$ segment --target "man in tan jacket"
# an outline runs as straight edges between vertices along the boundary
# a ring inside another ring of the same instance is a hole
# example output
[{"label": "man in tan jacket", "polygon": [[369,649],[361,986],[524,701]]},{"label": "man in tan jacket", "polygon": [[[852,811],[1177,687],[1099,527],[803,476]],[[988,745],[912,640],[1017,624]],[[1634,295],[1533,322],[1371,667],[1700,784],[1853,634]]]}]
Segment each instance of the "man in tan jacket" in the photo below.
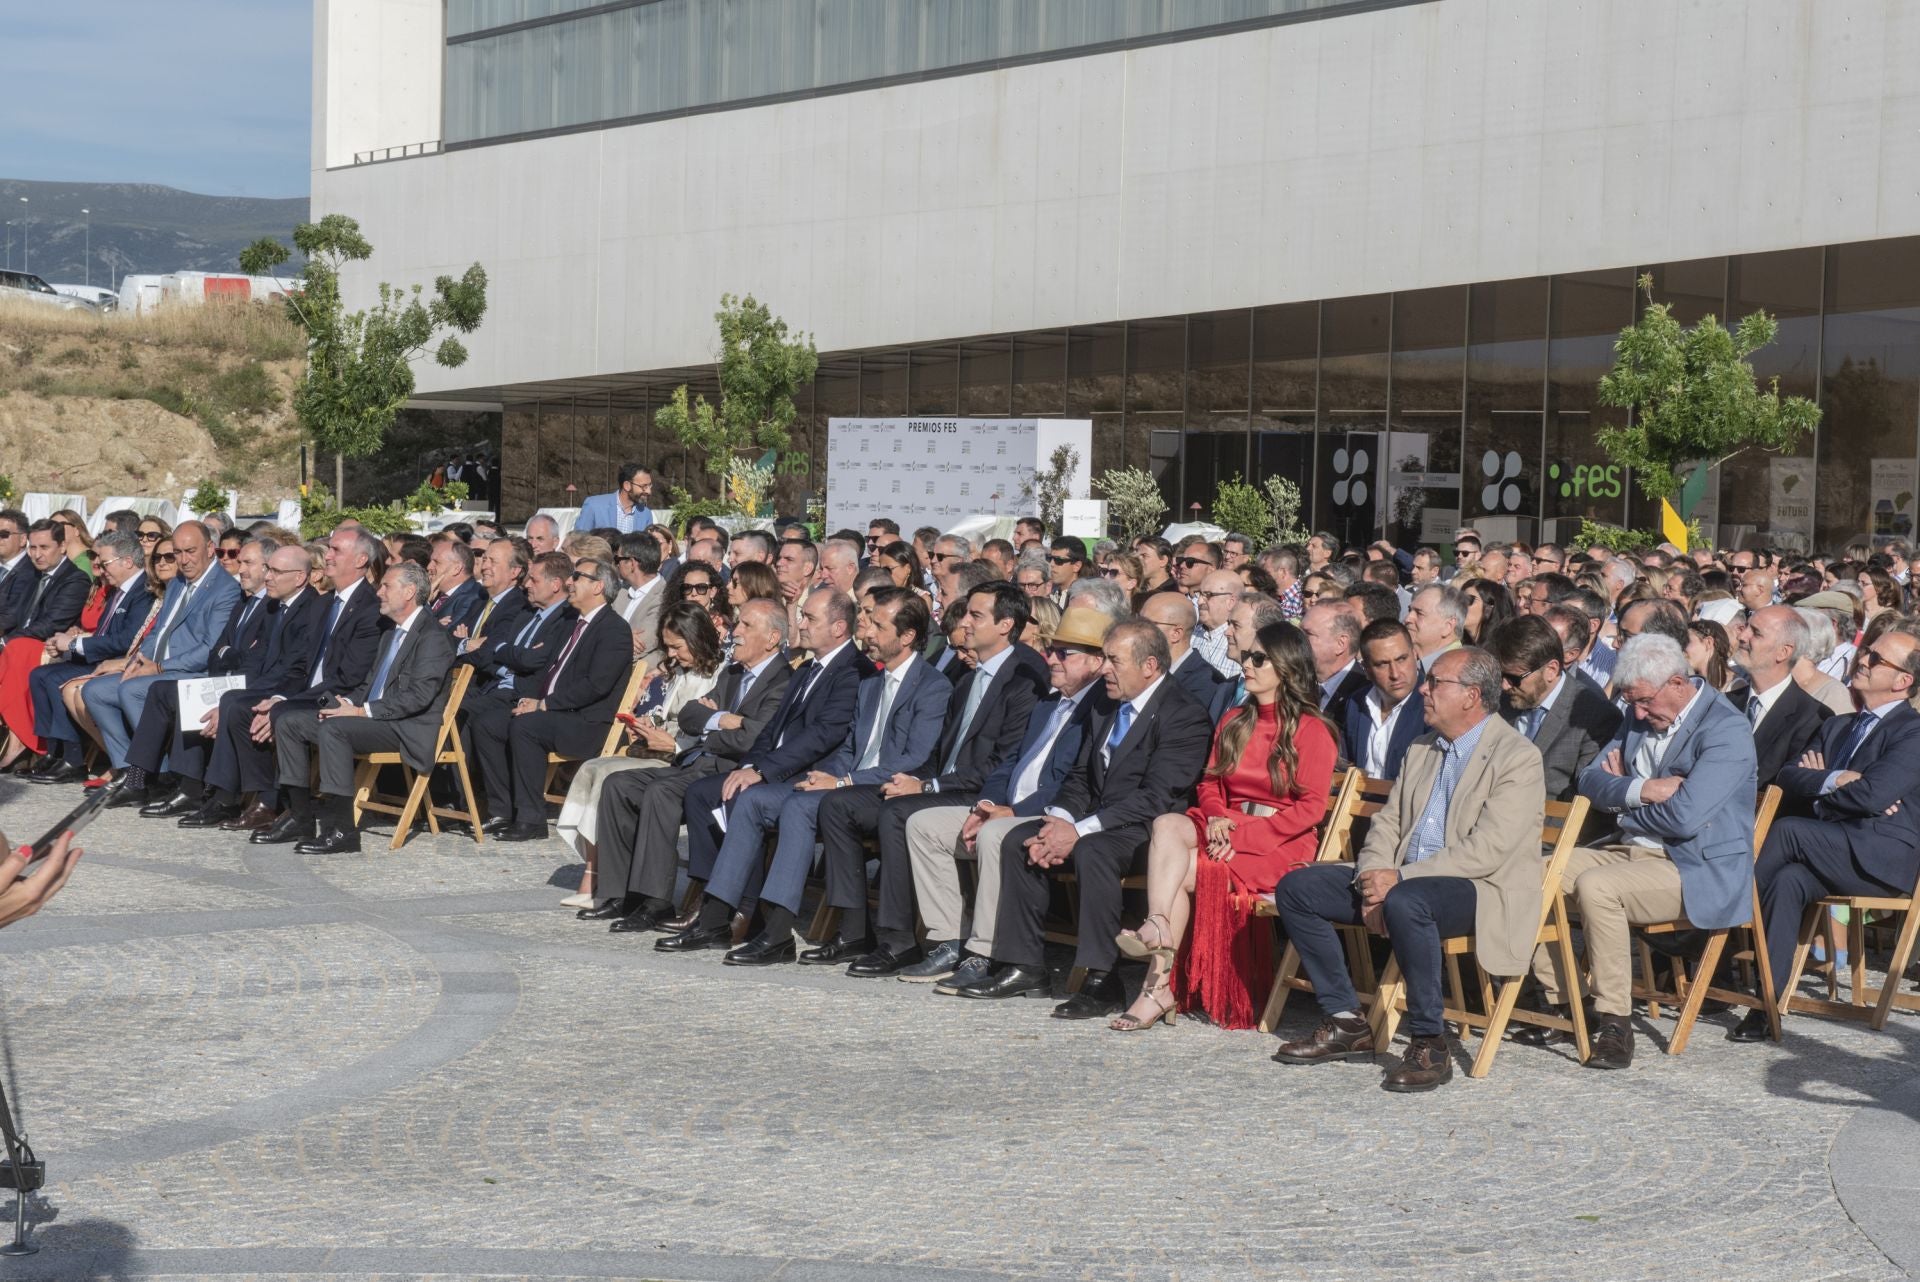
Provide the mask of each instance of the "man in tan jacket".
[{"label": "man in tan jacket", "polygon": [[1299,1064],[1375,1056],[1374,1039],[1347,971],[1335,924],[1361,924],[1390,939],[1405,980],[1411,1045],[1405,1058],[1382,1079],[1385,1090],[1400,1092],[1432,1090],[1451,1079],[1452,1070],[1443,1017],[1442,939],[1472,934],[1480,964],[1492,975],[1515,976],[1526,968],[1537,932],[1542,898],[1540,835],[1544,814],[1544,776],[1539,751],[1498,717],[1502,670],[1486,651],[1466,647],[1437,657],[1423,683],[1429,732],[1411,745],[1386,805],[1374,819],[1355,866],[1319,864],[1297,869],[1281,880],[1275,896],[1280,915],[1325,1016],[1309,1038],[1281,1044],[1274,1059]]}]

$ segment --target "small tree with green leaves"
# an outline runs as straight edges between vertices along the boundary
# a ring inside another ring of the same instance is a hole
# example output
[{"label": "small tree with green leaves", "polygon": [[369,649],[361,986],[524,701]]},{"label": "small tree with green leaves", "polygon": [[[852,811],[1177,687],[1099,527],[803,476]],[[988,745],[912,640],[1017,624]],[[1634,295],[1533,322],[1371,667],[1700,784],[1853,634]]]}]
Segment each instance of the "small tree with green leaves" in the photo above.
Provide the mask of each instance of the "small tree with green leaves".
[{"label": "small tree with green leaves", "polygon": [[1231,533],[1242,534],[1254,540],[1256,546],[1264,546],[1269,536],[1273,515],[1270,505],[1259,489],[1247,483],[1236,473],[1231,480],[1221,484],[1216,493],[1211,509],[1212,522]]},{"label": "small tree with green leaves", "polygon": [[704,457],[708,472],[726,475],[736,454],[784,449],[790,442],[789,428],[796,416],[794,393],[813,378],[819,360],[810,334],[790,338],[787,324],[751,296],[723,295],[715,318],[721,335],[718,358],[719,406],[709,403],[703,395],[689,399],[689,389],[683,384],[657,413],[657,421],[683,443]]},{"label": "small tree with green leaves", "polygon": [[194,514],[199,515],[227,511],[228,494],[212,477],[201,481],[187,500],[188,506]]},{"label": "small tree with green leaves", "polygon": [[1271,528],[1269,536],[1274,544],[1283,545],[1304,544],[1311,534],[1298,522],[1303,502],[1299,486],[1289,478],[1279,474],[1268,476],[1263,488],[1271,513]]},{"label": "small tree with green leaves", "polygon": [[1683,484],[1682,469],[1691,462],[1710,468],[1750,448],[1776,452],[1791,448],[1817,425],[1822,411],[1805,397],[1780,397],[1777,377],[1761,390],[1748,356],[1775,340],[1778,323],[1761,310],[1746,317],[1729,333],[1713,315],[1688,328],[1673,318],[1669,304],[1652,302],[1652,276],[1642,276],[1638,283],[1649,299],[1642,317],[1619,335],[1613,369],[1599,381],[1600,402],[1633,411],[1630,425],[1602,427],[1596,437],[1612,461],[1629,468],[1649,499],[1678,501]]},{"label": "small tree with green leaves", "polygon": [[[441,367],[458,368],[469,354],[457,336],[477,330],[486,312],[486,271],[476,262],[460,277],[438,276],[430,299],[418,284],[407,290],[381,282],[376,307],[348,313],[341,293],[340,272],[347,263],[368,260],[374,251],[354,219],[340,213],[294,228],[293,243],[307,258],[302,287],[289,292],[289,305],[308,335],[308,363],[292,399],[296,415],[320,449],[336,454],[335,491],[341,490],[344,457],[376,453],[415,386],[413,362],[429,354]],[[265,237],[242,251],[239,262],[249,274],[270,274],[291,256],[285,245]]]},{"label": "small tree with green leaves", "polygon": [[1093,486],[1104,495],[1108,503],[1109,520],[1127,541],[1157,532],[1164,524],[1168,509],[1157,480],[1148,472],[1137,468],[1107,470],[1093,481]]},{"label": "small tree with green leaves", "polygon": [[1058,531],[1061,527],[1064,504],[1071,496],[1071,479],[1080,461],[1078,451],[1067,445],[1060,445],[1052,452],[1047,466],[1034,472],[1022,483],[1019,496],[1022,502],[1035,504],[1040,518],[1048,529]]}]

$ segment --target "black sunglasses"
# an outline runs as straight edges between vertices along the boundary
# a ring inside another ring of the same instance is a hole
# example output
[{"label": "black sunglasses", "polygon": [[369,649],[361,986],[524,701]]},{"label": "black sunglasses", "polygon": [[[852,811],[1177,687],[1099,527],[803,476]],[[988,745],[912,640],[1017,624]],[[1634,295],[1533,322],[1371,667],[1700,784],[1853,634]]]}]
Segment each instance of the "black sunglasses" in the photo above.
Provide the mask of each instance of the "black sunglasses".
[{"label": "black sunglasses", "polygon": [[1256,650],[1248,653],[1243,657],[1243,665],[1252,668],[1263,668],[1269,665],[1270,661],[1269,656],[1263,651]]},{"label": "black sunglasses", "polygon": [[177,562],[177,554],[171,553],[155,554],[153,560],[157,563],[169,564]]},{"label": "black sunglasses", "polygon": [[1175,558],[1175,564],[1181,567],[1190,569],[1199,566],[1214,568],[1214,563],[1205,559],[1188,556]]},{"label": "black sunglasses", "polygon": [[689,595],[699,593],[703,594],[713,592],[717,586],[709,581],[700,583],[687,583],[683,585],[683,592]]},{"label": "black sunglasses", "polygon": [[1049,555],[1049,561],[1056,565],[1063,565],[1076,563],[1076,559],[1070,555]]}]

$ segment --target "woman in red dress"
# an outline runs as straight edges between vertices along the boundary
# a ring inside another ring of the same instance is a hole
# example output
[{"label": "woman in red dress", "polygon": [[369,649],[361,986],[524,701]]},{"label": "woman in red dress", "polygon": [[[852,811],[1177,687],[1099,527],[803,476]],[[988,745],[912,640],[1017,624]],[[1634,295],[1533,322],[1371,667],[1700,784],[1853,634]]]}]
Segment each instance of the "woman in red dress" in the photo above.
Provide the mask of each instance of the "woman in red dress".
[{"label": "woman in red dress", "polygon": [[1211,760],[1198,786],[1198,805],[1184,814],[1162,815],[1152,828],[1147,887],[1149,915],[1138,931],[1123,931],[1117,940],[1123,954],[1151,959],[1139,999],[1109,1025],[1115,1031],[1140,1031],[1179,1010],[1203,1009],[1215,1023],[1228,1028],[1250,1028],[1272,980],[1271,933],[1252,913],[1255,899],[1271,895],[1283,874],[1314,859],[1336,761],[1337,736],[1320,711],[1313,658],[1304,634],[1288,623],[1263,627],[1242,663],[1247,700],[1221,718]]}]

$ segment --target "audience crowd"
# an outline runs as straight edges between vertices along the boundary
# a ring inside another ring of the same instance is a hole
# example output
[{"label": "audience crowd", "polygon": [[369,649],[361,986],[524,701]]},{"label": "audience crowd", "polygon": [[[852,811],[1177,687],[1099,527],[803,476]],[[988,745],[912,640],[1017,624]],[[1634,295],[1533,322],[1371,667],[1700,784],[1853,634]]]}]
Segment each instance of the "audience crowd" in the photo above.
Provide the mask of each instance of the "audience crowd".
[{"label": "audience crowd", "polygon": [[[1229,1028],[1253,1025],[1273,983],[1275,949],[1291,942],[1323,1018],[1274,1057],[1295,1064],[1375,1055],[1375,1035],[1350,969],[1354,926],[1403,971],[1410,1047],[1382,1079],[1388,1090],[1425,1091],[1448,1081],[1442,940],[1466,935],[1487,975],[1535,977],[1534,1008],[1565,1013],[1567,978],[1538,949],[1544,803],[1586,797],[1592,812],[1563,880],[1580,924],[1594,1067],[1623,1067],[1633,1056],[1635,927],[1683,918],[1700,932],[1752,923],[1768,943],[1774,991],[1782,991],[1807,909],[1826,894],[1911,895],[1920,866],[1920,636],[1905,542],[1885,539],[1817,557],[1753,548],[1642,553],[1495,542],[1463,529],[1450,549],[1346,548],[1331,534],[1264,550],[1244,535],[1086,542],[1027,519],[990,541],[880,520],[815,541],[799,521],[736,533],[694,518],[681,538],[652,519],[650,469],[630,464],[568,534],[543,515],[515,535],[488,521],[382,540],[349,520],[312,543],[283,528],[109,514],[96,538],[71,511],[38,521],[0,509],[0,768],[40,784],[111,788],[109,805],[305,855],[359,852],[356,797],[381,752],[496,841],[562,840],[585,864],[576,915],[669,952],[720,950],[729,966],[832,965],[859,979],[892,977],[966,1000],[1056,996],[1044,953],[1050,939],[1071,938],[1076,981],[1052,1013],[1132,1033],[1192,1011]],[[1351,861],[1319,861],[1322,826],[1348,767],[1392,786]],[[1761,849],[1753,849],[1755,796],[1775,784],[1786,800]],[[1760,1041],[1769,1028],[1759,997],[1727,1036]],[[805,939],[802,904],[816,888],[823,930]],[[1129,1003],[1121,959],[1146,963]],[[1530,1026],[1514,1036],[1538,1044],[1564,1035]]]}]

